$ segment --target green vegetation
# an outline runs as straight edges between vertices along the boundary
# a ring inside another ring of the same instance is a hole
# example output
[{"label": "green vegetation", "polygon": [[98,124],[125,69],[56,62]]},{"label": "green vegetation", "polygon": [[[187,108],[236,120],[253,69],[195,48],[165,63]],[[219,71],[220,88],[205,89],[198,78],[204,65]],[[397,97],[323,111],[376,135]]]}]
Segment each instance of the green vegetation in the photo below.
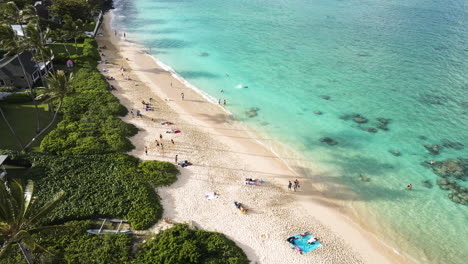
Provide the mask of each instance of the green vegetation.
[{"label": "green vegetation", "polygon": [[138,165],[141,172],[143,178],[147,181],[157,186],[165,186],[169,185],[173,183],[177,180],[178,169],[172,164],[167,162],[153,161],[144,161]]},{"label": "green vegetation", "polygon": [[124,115],[128,112],[109,91],[109,86],[103,77],[97,70],[85,69],[80,69],[76,74],[74,78],[73,87],[75,94],[64,98],[62,110],[63,116],[63,120],[58,124],[57,128],[48,134],[41,143],[41,151],[57,154],[70,154],[74,155],[91,154],[100,154],[129,151],[134,148],[127,138],[137,133],[137,128],[120,120],[116,115]]},{"label": "green vegetation", "polygon": [[233,242],[220,233],[209,232],[200,230],[190,230],[186,225],[178,224],[172,228],[165,231],[154,237],[154,239],[142,245],[136,256],[134,263],[156,263],[177,264],[181,263],[188,264],[192,263],[217,264],[248,264],[249,262],[244,252]]},{"label": "green vegetation", "polygon": [[[87,221],[74,221],[65,223],[63,228],[45,232],[40,232],[33,235],[33,238],[50,252],[38,252],[35,254],[37,263],[68,263],[72,264],[105,263],[129,263],[133,238],[130,236],[122,234],[112,235],[93,235],[86,232],[87,229],[94,228],[93,222],[89,220]],[[13,264],[26,263],[19,251],[10,250],[5,258],[0,261],[3,264]]]},{"label": "green vegetation", "polygon": [[19,89],[15,87],[3,86],[5,87],[0,87],[0,92],[17,92]]},{"label": "green vegetation", "polygon": [[[134,240],[131,236],[121,234],[115,235],[92,235],[86,232],[86,229],[96,228],[92,221],[73,221],[65,223],[63,228],[45,232],[40,232],[31,236],[51,253],[41,252],[36,254],[36,261],[43,263],[58,263],[81,264],[95,263],[144,264],[160,263],[173,264],[193,264],[197,263],[210,264],[248,264],[249,260],[240,248],[222,234],[198,230],[190,230],[185,224],[179,224],[155,236],[147,242],[141,245],[135,255],[131,251]],[[19,252],[10,250],[6,258],[0,261],[3,264],[11,264],[26,263]]]},{"label": "green vegetation", "polygon": [[53,15],[60,17],[70,16],[74,20],[80,19],[83,20],[91,20],[91,11],[92,9],[90,5],[87,0],[72,0],[74,1],[66,0],[54,0],[50,9]]},{"label": "green vegetation", "polygon": [[9,151],[0,151],[0,153],[7,154],[11,159],[10,164],[21,166],[32,167],[23,178],[34,180],[38,188],[37,196],[43,200],[49,199],[50,195],[60,190],[66,191],[67,195],[55,211],[47,216],[47,223],[81,219],[93,219],[99,217],[116,217],[129,220],[134,229],[146,229],[158,221],[162,215],[162,209],[157,195],[144,178],[141,178],[138,168],[138,159],[125,154],[73,156],[57,156],[40,153],[23,154]]},{"label": "green vegetation", "polygon": [[[34,107],[34,103],[20,104],[12,104],[0,103],[0,106],[4,112],[9,122],[15,130],[21,141],[26,142],[30,141],[36,134],[35,129],[36,124],[35,123],[36,119]],[[20,150],[18,143],[14,140],[13,136],[2,118],[0,120],[0,148],[7,149]],[[48,111],[48,107],[45,103],[38,106],[41,123],[46,124],[52,120],[52,114]],[[37,138],[32,145],[33,149],[39,145],[41,138]]]},{"label": "green vegetation", "polygon": [[52,211],[53,211],[65,194],[63,191],[56,192],[47,202],[41,202],[34,194],[34,184],[31,180],[25,185],[19,180],[15,180],[5,184],[0,184],[0,241],[1,245],[0,250],[0,257],[5,256],[9,249],[15,246],[19,247],[25,258],[31,263],[32,256],[30,252],[36,248],[41,247],[31,235],[45,229],[58,228],[55,226],[41,226],[37,224]]},{"label": "green vegetation", "polygon": [[21,103],[25,103],[32,102],[32,99],[29,93],[13,93],[15,94],[11,94],[5,97],[4,100],[7,103],[14,104]]}]

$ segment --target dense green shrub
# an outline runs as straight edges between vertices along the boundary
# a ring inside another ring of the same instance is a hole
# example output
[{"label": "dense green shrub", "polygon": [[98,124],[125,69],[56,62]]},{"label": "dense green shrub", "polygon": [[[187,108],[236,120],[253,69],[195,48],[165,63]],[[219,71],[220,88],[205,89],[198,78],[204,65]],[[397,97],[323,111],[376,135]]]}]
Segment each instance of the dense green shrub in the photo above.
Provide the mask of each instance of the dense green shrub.
[{"label": "dense green shrub", "polygon": [[115,217],[129,220],[134,229],[145,229],[156,223],[162,214],[162,208],[157,195],[151,186],[143,179],[139,179],[138,158],[123,154],[73,156],[57,156],[40,153],[20,154],[16,152],[0,150],[0,154],[10,156],[6,163],[32,167],[25,177],[34,180],[36,185],[38,198],[45,201],[49,200],[51,195],[60,190],[66,191],[66,196],[59,206],[50,214],[46,221],[52,223],[80,219],[93,219],[99,217]]},{"label": "dense green shrub", "polygon": [[11,86],[7,86],[5,87],[0,87],[0,92],[17,92],[19,89],[15,87]]},{"label": "dense green shrub", "polygon": [[55,53],[53,62],[56,64],[61,65],[65,65],[67,60],[69,59],[69,58],[68,54],[63,52],[60,52],[56,54]]},{"label": "dense green shrub", "polygon": [[[131,255],[131,249],[133,240],[132,236],[122,234],[112,235],[93,235],[86,232],[86,229],[94,228],[92,221],[74,221],[65,223],[62,228],[37,233],[33,235],[34,239],[42,246],[46,248],[51,254],[39,251],[34,255],[37,259],[36,263],[64,263],[77,264],[81,263],[85,264],[92,263],[129,263]],[[13,247],[5,258],[0,261],[1,264],[26,263],[23,256],[19,251],[17,247]]]},{"label": "dense green shrub", "polygon": [[188,264],[193,263],[216,264],[247,264],[249,261],[244,252],[232,241],[226,238],[223,234],[210,232],[199,230],[190,230],[187,225],[177,224],[172,228],[164,231],[156,236],[151,240],[142,245],[138,251],[133,263],[137,264],[144,263],[156,263],[177,264],[181,263]]},{"label": "dense green shrub", "polygon": [[27,103],[32,101],[32,100],[31,96],[27,93],[15,93],[9,95],[4,98],[4,101],[8,103],[14,104],[18,103]]},{"label": "dense green shrub", "polygon": [[149,182],[158,186],[169,185],[173,183],[177,180],[178,169],[172,164],[168,162],[158,161],[144,161],[138,165],[138,167],[142,173],[140,176],[144,178],[148,182]]},{"label": "dense green shrub", "polygon": [[101,60],[100,55],[98,51],[98,45],[95,39],[91,38],[87,38],[84,40],[83,51],[83,56],[89,59],[89,60],[93,60],[96,62],[100,60]]},{"label": "dense green shrub", "polygon": [[135,135],[138,131],[134,125],[125,123],[117,117],[127,114],[127,109],[120,104],[118,100],[109,91],[109,85],[103,77],[98,71],[90,69],[81,69],[76,72],[73,85],[73,89],[76,93],[71,96],[65,97],[62,108],[63,120],[58,124],[56,129],[50,132],[43,140],[40,147],[42,151],[58,154],[70,154],[74,155],[83,154],[99,154],[130,151],[134,147],[128,139],[128,137]]}]

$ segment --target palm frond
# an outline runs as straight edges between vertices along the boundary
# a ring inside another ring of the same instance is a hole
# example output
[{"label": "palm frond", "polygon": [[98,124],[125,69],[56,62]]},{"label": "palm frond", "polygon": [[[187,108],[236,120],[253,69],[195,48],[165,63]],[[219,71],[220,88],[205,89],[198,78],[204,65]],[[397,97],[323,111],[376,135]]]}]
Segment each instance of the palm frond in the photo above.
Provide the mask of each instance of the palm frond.
[{"label": "palm frond", "polygon": [[27,216],[30,206],[33,200],[34,186],[34,185],[33,181],[29,180],[24,190],[24,197],[23,201],[24,207],[21,217],[20,215],[21,221]]},{"label": "palm frond", "polygon": [[48,201],[45,205],[40,208],[37,213],[29,218],[29,224],[33,224],[32,225],[36,223],[45,216],[53,210],[57,205],[60,200],[64,197],[65,193],[64,191],[59,191],[61,192],[56,193],[52,199]]},{"label": "palm frond", "polygon": [[11,248],[12,242],[8,240],[6,241],[5,241],[0,250],[0,259],[3,258],[10,248]]}]

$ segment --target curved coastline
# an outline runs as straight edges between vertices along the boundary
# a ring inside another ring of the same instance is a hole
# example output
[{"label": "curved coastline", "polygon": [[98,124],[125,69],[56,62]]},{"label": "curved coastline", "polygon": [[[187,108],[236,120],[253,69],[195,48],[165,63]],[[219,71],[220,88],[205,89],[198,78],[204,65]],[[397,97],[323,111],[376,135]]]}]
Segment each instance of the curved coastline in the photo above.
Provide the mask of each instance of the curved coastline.
[{"label": "curved coastline", "polygon": [[[390,263],[390,258],[394,264],[398,258],[398,263],[406,263],[405,259],[398,256],[396,251],[381,241],[374,235],[364,230],[352,219],[344,215],[335,208],[331,209],[319,204],[312,205],[314,203],[310,197],[310,191],[301,191],[300,197],[294,197],[309,215],[319,215],[318,218],[322,224],[326,222],[329,228],[340,227],[335,230],[348,244],[352,244],[351,248],[358,251],[365,261],[369,263],[379,259],[379,263]],[[189,83],[168,66],[159,61],[154,57],[142,51],[142,48],[133,43],[125,42],[121,44],[117,38],[110,37],[113,44],[120,46],[119,50],[124,57],[135,58],[148,57],[161,69],[169,73],[170,78],[173,78],[185,86],[198,94],[215,108],[224,112],[224,118],[230,118],[230,113],[225,109],[217,104],[215,100]],[[258,139],[258,133],[246,128],[245,124],[229,122],[229,126],[234,127],[242,126],[241,130],[250,134],[249,138],[256,141],[256,148],[266,149],[275,156],[276,162],[284,163],[281,167],[288,166],[282,170],[290,171],[289,176],[296,175],[289,163],[278,155],[269,144]],[[186,109],[182,110],[180,105],[173,104],[173,96],[167,91],[168,87],[167,82],[163,88],[160,83],[158,88],[151,88],[161,99],[168,99],[166,102],[178,113],[183,115],[187,113]],[[145,83],[156,84],[145,74],[141,74],[137,73],[139,79]],[[313,190],[312,183],[307,179],[301,179],[303,187],[309,187]],[[108,27],[110,22],[110,16],[106,14],[104,27]],[[276,187],[284,185],[284,182],[278,182],[282,179],[270,179],[276,183]],[[219,128],[211,127],[210,130],[214,130],[219,132]],[[141,153],[132,153],[141,157]],[[232,238],[237,242],[236,235]],[[107,28],[107,33],[113,32]],[[105,34],[105,36],[112,36],[112,34]],[[134,144],[139,148],[141,144]],[[321,214],[316,214],[318,209]],[[261,257],[256,260],[262,261]],[[196,121],[200,124],[200,119]],[[177,206],[174,210],[178,210]],[[363,239],[366,241],[364,244]]]}]

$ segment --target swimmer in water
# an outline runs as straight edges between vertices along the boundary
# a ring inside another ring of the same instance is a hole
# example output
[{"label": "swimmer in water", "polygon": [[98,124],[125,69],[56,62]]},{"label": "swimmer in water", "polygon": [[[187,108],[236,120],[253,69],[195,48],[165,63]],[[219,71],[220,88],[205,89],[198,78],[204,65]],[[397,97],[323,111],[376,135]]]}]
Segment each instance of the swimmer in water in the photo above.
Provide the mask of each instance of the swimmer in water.
[{"label": "swimmer in water", "polygon": [[408,190],[412,190],[412,184],[408,184],[407,187]]},{"label": "swimmer in water", "polygon": [[224,89],[220,89],[222,90],[219,92],[223,93],[224,91]]}]

